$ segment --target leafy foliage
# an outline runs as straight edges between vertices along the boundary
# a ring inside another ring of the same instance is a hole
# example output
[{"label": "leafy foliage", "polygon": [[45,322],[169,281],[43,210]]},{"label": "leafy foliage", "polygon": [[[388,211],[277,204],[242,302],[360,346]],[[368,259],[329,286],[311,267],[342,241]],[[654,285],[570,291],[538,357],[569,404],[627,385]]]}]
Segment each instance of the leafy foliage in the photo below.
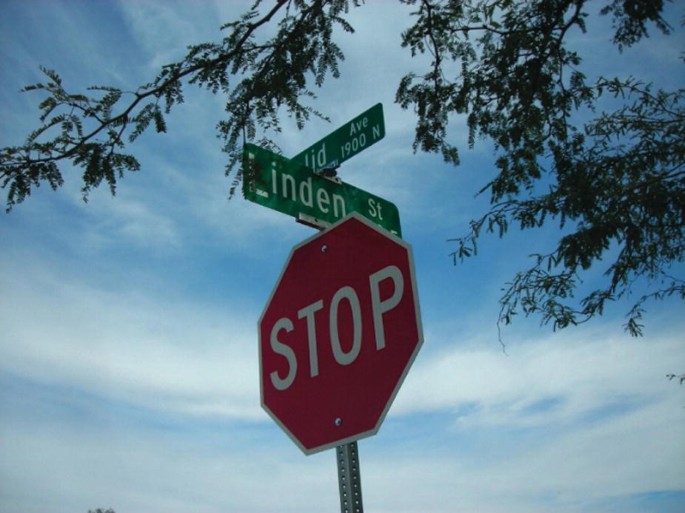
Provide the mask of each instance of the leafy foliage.
[{"label": "leafy foliage", "polygon": [[675,375],[677,374],[669,374],[666,376],[669,381],[678,380],[678,381],[681,386],[685,381],[685,374]]},{"label": "leafy foliage", "polygon": [[[459,151],[448,125],[457,115],[466,117],[469,147],[481,138],[493,143],[498,174],[480,190],[490,196],[491,208],[472,223],[464,236],[453,239],[455,263],[478,253],[477,242],[485,231],[504,236],[512,226],[530,230],[554,223],[562,233],[557,245],[547,253],[532,255],[532,265],[514,276],[501,297],[500,323],[509,324],[516,314],[539,314],[542,321],[560,329],[602,314],[607,302],[630,295],[637,279],[647,280],[650,289],[629,310],[626,327],[633,336],[641,333],[645,303],[672,295],[685,298],[685,282],[671,271],[683,258],[683,226],[685,218],[685,127],[684,90],[662,91],[631,77],[602,77],[590,81],[582,71],[583,59],[569,44],[569,38],[586,32],[589,15],[610,17],[613,29],[612,41],[620,51],[638,43],[654,29],[669,35],[673,30],[662,17],[663,0],[606,0],[600,4],[586,0],[400,0],[414,10],[414,24],[402,33],[402,44],[413,56],[428,55],[430,63],[424,74],[410,73],[399,82],[395,101],[418,116],[413,149],[441,154],[448,163],[459,164]],[[40,127],[30,134],[23,146],[0,149],[0,180],[7,191],[8,211],[44,182],[54,189],[64,184],[60,166],[67,161],[83,168],[83,195],[105,182],[114,194],[118,179],[141,166],[125,149],[147,130],[166,131],[166,115],[184,100],[184,89],[191,84],[226,97],[226,116],[217,127],[228,157],[226,171],[228,176],[240,161],[241,142],[277,132],[284,112],[301,127],[313,116],[324,117],[309,104],[316,99],[314,88],[322,86],[328,77],[337,78],[343,54],[334,39],[334,31],[354,32],[344,17],[360,0],[277,0],[270,4],[257,0],[243,16],[221,27],[226,35],[221,41],[190,46],[183,60],[164,66],[154,80],[131,93],[110,87],[91,87],[87,94],[69,93],[56,72],[43,69],[48,81],[24,89],[46,96],[40,105]],[[606,260],[605,285],[575,298],[582,286],[582,273]],[[268,40],[258,37],[261,27],[276,23],[276,34]],[[243,175],[237,170],[229,193],[233,195]],[[615,111],[596,112],[604,104],[618,105]],[[269,139],[259,142],[273,148]]]},{"label": "leafy foliage", "polygon": [[[56,71],[42,69],[49,81],[26,87],[24,91],[42,92],[48,97],[39,105],[41,126],[29,136],[23,146],[3,148],[0,152],[0,179],[7,192],[7,210],[28,197],[32,189],[46,181],[54,190],[64,184],[59,165],[67,160],[83,168],[83,195],[85,200],[90,190],[105,181],[114,195],[118,179],[127,171],[137,171],[141,167],[133,155],[122,152],[126,145],[133,142],[152,125],[157,132],[166,132],[165,116],[175,106],[183,102],[185,83],[205,88],[214,94],[221,93],[227,97],[225,108],[228,117],[218,125],[218,130],[229,158],[226,170],[229,174],[241,157],[239,142],[243,138],[254,139],[258,131],[278,130],[282,106],[301,128],[311,115],[323,116],[301,100],[315,98],[309,83],[320,86],[329,74],[335,78],[339,76],[339,63],[344,57],[333,37],[334,28],[339,27],[348,32],[354,31],[342,16],[353,5],[358,5],[358,0],[319,0],[311,2],[300,0],[278,0],[261,18],[258,10],[262,1],[258,0],[240,19],[226,24],[221,28],[229,34],[219,43],[207,43],[190,46],[182,61],[164,66],[155,80],[131,93],[109,87],[92,87],[88,91],[100,93],[98,97],[68,93]],[[257,41],[257,30],[278,17],[279,30],[273,38],[263,43]],[[238,183],[239,175],[231,190],[232,194]]]},{"label": "leafy foliage", "polygon": [[[572,30],[585,33],[588,3],[580,0],[445,2],[405,0],[407,4],[417,5],[417,23],[403,34],[403,44],[414,54],[431,53],[431,68],[423,75],[408,74],[400,83],[396,100],[406,108],[413,107],[418,116],[414,148],[442,153],[446,161],[459,163],[458,149],[448,139],[447,124],[452,113],[467,115],[470,146],[480,137],[494,142],[498,175],[480,191],[489,193],[492,207],[484,216],[471,222],[468,234],[455,240],[454,262],[477,254],[477,241],[484,230],[503,236],[513,224],[523,229],[538,228],[555,220],[564,234],[550,253],[533,255],[533,266],[515,275],[501,298],[500,323],[509,324],[517,313],[540,314],[543,323],[551,323],[555,329],[583,322],[602,312],[607,302],[630,294],[633,282],[643,276],[654,286],[631,307],[626,327],[631,334],[640,335],[644,302],[676,294],[685,299],[685,282],[668,273],[673,264],[683,261],[685,206],[685,109],[682,89],[674,92],[658,91],[632,78],[600,78],[591,84],[581,70],[582,57],[568,47],[567,39]],[[661,17],[663,2],[614,0],[599,11],[613,16],[614,42],[622,50],[646,37],[649,23],[666,34],[672,30]],[[607,284],[577,300],[574,296],[581,286],[581,274],[607,256],[618,255],[606,270]],[[602,96],[621,100],[622,106],[583,123],[573,121],[594,108]]]}]

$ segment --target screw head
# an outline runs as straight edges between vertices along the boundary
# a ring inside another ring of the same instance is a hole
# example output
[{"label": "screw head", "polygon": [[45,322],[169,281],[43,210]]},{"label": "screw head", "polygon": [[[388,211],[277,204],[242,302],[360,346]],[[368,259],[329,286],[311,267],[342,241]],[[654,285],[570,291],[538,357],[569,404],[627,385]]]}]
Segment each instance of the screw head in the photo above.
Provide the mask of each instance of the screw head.
[{"label": "screw head", "polygon": [[338,417],[339,418],[336,418],[334,422],[336,427],[340,427],[342,424],[342,419]]}]

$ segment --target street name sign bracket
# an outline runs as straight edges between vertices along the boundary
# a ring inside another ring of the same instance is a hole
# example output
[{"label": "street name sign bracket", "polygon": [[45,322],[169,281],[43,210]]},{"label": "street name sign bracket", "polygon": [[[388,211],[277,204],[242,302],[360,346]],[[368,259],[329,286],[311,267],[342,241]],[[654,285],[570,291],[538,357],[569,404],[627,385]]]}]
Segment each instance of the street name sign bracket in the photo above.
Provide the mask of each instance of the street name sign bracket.
[{"label": "street name sign bracket", "polygon": [[300,213],[297,217],[297,222],[301,224],[322,230],[327,228],[331,226],[331,223],[317,218]]}]

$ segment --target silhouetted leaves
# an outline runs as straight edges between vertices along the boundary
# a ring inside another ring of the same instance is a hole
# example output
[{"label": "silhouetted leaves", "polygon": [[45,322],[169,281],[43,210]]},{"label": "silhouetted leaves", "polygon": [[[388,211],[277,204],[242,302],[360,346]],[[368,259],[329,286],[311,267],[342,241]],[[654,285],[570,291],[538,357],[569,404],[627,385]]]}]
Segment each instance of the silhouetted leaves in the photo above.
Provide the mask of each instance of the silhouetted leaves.
[{"label": "silhouetted leaves", "polygon": [[[507,234],[510,228],[533,229],[553,224],[559,227],[559,242],[546,254],[532,255],[533,266],[516,274],[504,290],[499,321],[507,325],[518,312],[537,315],[556,329],[584,322],[603,312],[607,303],[629,295],[639,277],[647,281],[647,290],[628,312],[626,328],[633,335],[641,334],[645,303],[671,296],[685,297],[685,282],[671,273],[672,266],[683,261],[685,206],[685,90],[663,91],[630,77],[604,77],[590,82],[582,70],[583,57],[568,47],[569,35],[584,35],[592,3],[588,0],[473,0],[467,1],[401,0],[414,8],[414,24],[401,34],[402,44],[413,56],[426,55],[430,61],[423,74],[415,70],[400,79],[395,101],[418,116],[413,149],[438,153],[449,163],[460,164],[459,150],[449,122],[464,115],[467,125],[466,144],[472,147],[479,138],[493,143],[497,173],[479,192],[490,196],[491,209],[470,222],[466,235],[454,239],[454,263],[477,254],[479,237],[484,233]],[[163,66],[155,80],[131,92],[104,86],[88,88],[86,94],[68,92],[57,72],[43,68],[47,81],[24,89],[41,95],[39,126],[28,136],[24,145],[0,149],[0,183],[7,191],[8,211],[44,182],[55,190],[63,184],[61,167],[67,161],[83,169],[83,195],[104,182],[114,194],[119,178],[141,166],[126,148],[146,131],[166,132],[166,114],[185,100],[184,89],[191,84],[226,98],[225,115],[216,128],[227,156],[226,175],[237,169],[228,194],[233,196],[244,174],[240,167],[242,142],[251,141],[273,148],[272,134],[280,132],[282,115],[287,114],[302,128],[311,116],[325,117],[312,106],[316,90],[329,77],[338,78],[343,54],[333,35],[354,32],[345,15],[359,0],[277,0],[268,4],[258,0],[243,16],[222,26],[223,40],[190,46],[183,60]],[[605,0],[597,10],[613,22],[613,42],[620,50],[639,43],[653,28],[667,34],[674,31],[662,17],[663,0]],[[584,272],[601,263],[605,266],[605,284],[576,298]],[[259,37],[261,26],[277,24],[273,38]],[[614,111],[601,111],[605,99],[618,106]]]},{"label": "silhouetted leaves", "polygon": [[[628,314],[626,328],[632,335],[640,335],[642,307],[647,300],[685,294],[684,281],[668,274],[672,265],[683,261],[685,206],[685,112],[682,89],[672,92],[657,90],[632,78],[601,78],[591,84],[581,70],[582,57],[568,48],[568,35],[585,33],[588,2],[571,0],[521,2],[497,1],[448,2],[403,0],[416,8],[416,24],[403,33],[403,44],[414,54],[428,54],[432,61],[423,75],[413,72],[401,79],[396,100],[405,108],[413,108],[418,118],[413,148],[441,153],[446,160],[458,163],[459,157],[448,131],[448,122],[455,113],[466,115],[470,146],[480,137],[495,143],[497,175],[480,192],[489,194],[492,208],[480,218],[471,222],[468,234],[450,241],[457,245],[452,255],[455,263],[478,253],[476,242],[484,230],[502,236],[514,225],[526,230],[557,222],[562,234],[556,247],[546,255],[532,255],[535,265],[516,274],[501,298],[500,323],[509,324],[517,312],[537,315],[556,329],[578,324],[602,313],[607,302],[628,296],[637,278],[645,278],[653,292],[640,298]],[[618,1],[611,2],[600,12],[612,16],[615,30],[613,41],[621,48],[639,43],[651,26],[667,34],[671,29],[661,17],[663,3],[644,0]],[[606,266],[606,285],[576,298],[583,272],[603,261],[609,255],[618,255]],[[602,99],[611,96],[624,104],[613,112],[602,112],[595,118],[581,123],[579,112],[596,111]]]}]

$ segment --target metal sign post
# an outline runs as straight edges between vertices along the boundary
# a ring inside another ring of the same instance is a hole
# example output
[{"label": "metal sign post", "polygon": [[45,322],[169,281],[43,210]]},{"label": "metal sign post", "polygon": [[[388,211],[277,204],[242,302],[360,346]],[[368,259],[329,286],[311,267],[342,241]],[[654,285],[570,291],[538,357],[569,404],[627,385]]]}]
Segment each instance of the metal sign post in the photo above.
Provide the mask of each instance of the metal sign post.
[{"label": "metal sign post", "polygon": [[341,513],[363,513],[363,509],[360,468],[357,441],[338,446],[337,445],[336,450],[339,487],[341,509]]},{"label": "metal sign post", "polygon": [[363,513],[361,478],[357,440],[376,434],[423,342],[416,283],[411,248],[401,237],[398,208],[391,202],[336,179],[332,169],[385,136],[382,105],[377,104],[291,159],[251,144],[244,146],[243,191],[245,199],[294,217],[300,222],[324,231],[293,248],[258,322],[261,406],[306,455],[336,447],[337,466],[341,513]]}]

